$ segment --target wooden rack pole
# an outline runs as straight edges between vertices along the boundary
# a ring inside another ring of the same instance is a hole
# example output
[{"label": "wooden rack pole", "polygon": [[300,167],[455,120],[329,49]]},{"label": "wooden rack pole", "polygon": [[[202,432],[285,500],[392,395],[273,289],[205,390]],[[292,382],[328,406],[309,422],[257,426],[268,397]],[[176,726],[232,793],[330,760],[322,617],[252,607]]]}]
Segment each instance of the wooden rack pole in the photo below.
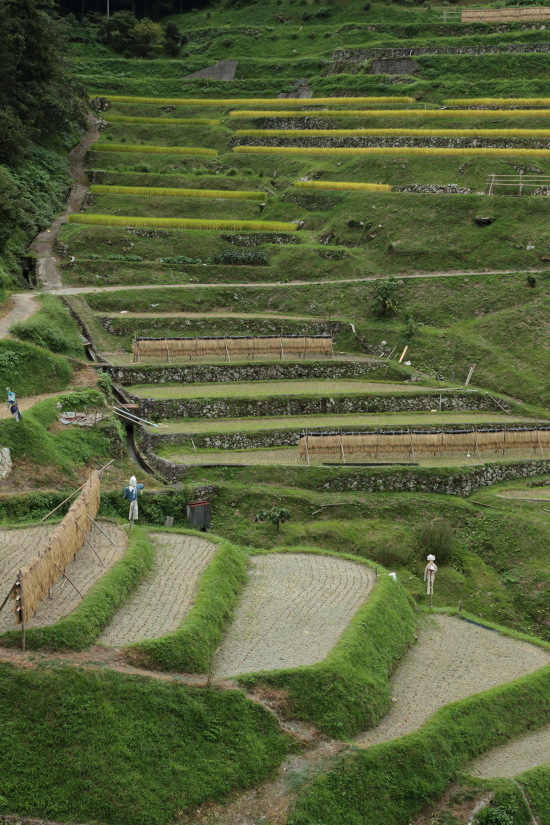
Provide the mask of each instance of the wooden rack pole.
[{"label": "wooden rack pole", "polygon": [[12,594],[15,587],[15,583],[10,589],[0,607],[0,613],[9,600]]},{"label": "wooden rack pole", "polygon": [[544,455],[544,452],[541,444],[540,437],[538,429],[536,432],[537,438],[538,443],[540,451],[541,451],[541,455]]},{"label": "wooden rack pole", "polygon": [[99,555],[85,532],[80,526],[77,520],[76,525],[79,530],[82,534],[84,538],[84,541],[88,543],[103,568],[105,566]]},{"label": "wooden rack pole", "polygon": [[24,586],[23,582],[22,571],[20,570],[18,575],[20,592],[20,602],[21,636],[21,648],[24,653],[26,649],[25,629],[24,598]]},{"label": "wooden rack pole", "polygon": [[[44,521],[55,512],[75,495],[83,489],[87,482],[85,482],[70,495],[66,498],[58,505],[45,516],[41,519],[39,523]],[[98,470],[100,476],[102,472],[116,460],[114,458]]]},{"label": "wooden rack pole", "polygon": [[60,572],[65,579],[71,584],[76,591],[81,597],[82,598],[84,598],[84,596],[64,571],[54,562],[54,564]]},{"label": "wooden rack pole", "polygon": [[115,542],[111,539],[109,535],[101,528],[99,524],[86,513],[86,516],[92,523],[102,534],[113,546],[116,546]]}]

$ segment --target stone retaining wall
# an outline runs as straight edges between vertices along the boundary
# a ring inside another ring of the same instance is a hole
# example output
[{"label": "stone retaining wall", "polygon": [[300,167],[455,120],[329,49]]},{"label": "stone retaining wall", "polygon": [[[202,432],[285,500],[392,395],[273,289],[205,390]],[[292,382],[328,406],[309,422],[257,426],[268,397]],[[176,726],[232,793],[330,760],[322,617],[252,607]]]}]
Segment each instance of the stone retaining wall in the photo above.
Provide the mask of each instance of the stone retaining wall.
[{"label": "stone retaining wall", "polygon": [[296,137],[281,135],[281,137],[273,136],[243,136],[230,140],[231,146],[264,146],[287,147],[354,148],[383,147],[397,148],[401,147],[472,148],[503,148],[510,149],[519,147],[549,149],[550,145],[550,139],[503,138],[499,139],[492,138],[448,137],[394,136],[378,137],[374,136],[324,137]]},{"label": "stone retaining wall", "polygon": [[284,318],[249,318],[238,316],[219,316],[214,314],[207,317],[180,317],[174,318],[166,317],[126,318],[122,316],[99,316],[98,320],[108,333],[115,336],[131,336],[136,335],[154,337],[163,337],[159,334],[169,332],[172,336],[231,335],[279,335],[283,334],[310,335],[333,335],[344,328],[348,332],[351,326],[345,322],[321,319],[312,321]]},{"label": "stone retaining wall", "polygon": [[264,380],[323,379],[363,378],[370,373],[376,373],[375,380],[402,380],[404,375],[399,370],[383,361],[342,361],[327,359],[323,361],[308,361],[254,362],[239,364],[195,364],[158,366],[154,365],[133,365],[128,367],[112,366],[102,366],[103,371],[108,372],[114,381],[123,385],[175,383],[238,382]]},{"label": "stone retaining wall", "polygon": [[272,396],[254,399],[249,397],[156,399],[137,396],[125,390],[125,394],[131,403],[139,404],[139,417],[156,419],[177,418],[199,418],[214,419],[228,417],[303,415],[404,412],[428,411],[432,410],[455,411],[477,410],[496,411],[496,406],[488,395],[475,393],[432,393],[396,395],[336,395],[332,397],[308,396]]},{"label": "stone retaining wall", "polygon": [[476,55],[510,53],[550,53],[550,43],[519,43],[490,46],[454,46],[444,47],[440,46],[377,48],[356,48],[334,50],[332,58],[337,67],[341,63],[345,67],[341,70],[349,73],[351,68],[350,64],[359,63],[366,60],[400,59],[426,55]]}]

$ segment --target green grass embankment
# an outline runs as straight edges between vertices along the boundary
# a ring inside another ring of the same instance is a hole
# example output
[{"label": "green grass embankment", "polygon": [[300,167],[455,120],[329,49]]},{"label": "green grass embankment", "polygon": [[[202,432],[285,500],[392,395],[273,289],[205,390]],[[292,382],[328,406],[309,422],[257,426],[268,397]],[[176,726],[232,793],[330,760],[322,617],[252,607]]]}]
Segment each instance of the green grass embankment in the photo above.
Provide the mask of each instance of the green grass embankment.
[{"label": "green grass embankment", "polygon": [[124,675],[106,670],[80,670],[74,667],[47,667],[21,670],[0,665],[0,811],[21,815],[53,818],[60,821],[97,822],[109,825],[169,825],[200,803],[220,800],[230,792],[256,784],[274,770],[288,749],[288,741],[281,735],[274,716],[236,691],[201,690],[159,680]]},{"label": "green grass embankment", "polygon": [[0,386],[4,387],[9,386],[19,396],[33,395],[64,390],[72,377],[72,370],[67,359],[59,355],[54,355],[33,343],[29,343],[10,339],[0,340]]},{"label": "green grass embankment", "polygon": [[550,795],[548,791],[550,784],[550,765],[544,765],[524,773],[517,777],[517,781],[523,786],[533,804],[534,811],[539,818],[541,825],[550,825]]},{"label": "green grass embankment", "polygon": [[[389,676],[394,666],[412,642],[415,624],[412,607],[404,590],[387,576],[387,571],[381,568],[374,590],[364,605],[360,608],[332,651],[323,661],[311,666],[266,672],[238,678],[240,682],[248,686],[262,684],[285,690],[288,694],[291,715],[312,722],[329,735],[344,738],[376,725],[388,710],[391,698]],[[291,547],[277,552],[308,552],[329,554],[361,563],[356,556],[302,547]]]},{"label": "green grass embankment", "polygon": [[41,308],[27,320],[16,324],[11,329],[11,334],[22,341],[29,341],[51,352],[84,358],[84,350],[81,340],[79,330],[67,307],[62,303],[60,299],[50,295],[40,296]]},{"label": "green grass embankment", "polygon": [[451,781],[457,778],[469,760],[529,730],[542,727],[550,722],[550,667],[546,667],[519,680],[452,704],[438,711],[420,730],[391,742],[348,754],[331,770],[319,776],[303,791],[288,821],[290,825],[347,825],[351,822],[384,825],[405,825],[427,805],[440,797]]},{"label": "green grass embankment", "polygon": [[[224,631],[233,613],[246,578],[247,556],[242,550],[224,540],[208,537],[219,545],[217,551],[200,578],[198,588],[193,605],[178,630],[162,638],[140,642],[131,646],[128,651],[130,659],[148,667],[172,671],[197,672],[204,673],[209,671],[214,653],[221,642]],[[205,534],[195,533],[203,539]]]}]

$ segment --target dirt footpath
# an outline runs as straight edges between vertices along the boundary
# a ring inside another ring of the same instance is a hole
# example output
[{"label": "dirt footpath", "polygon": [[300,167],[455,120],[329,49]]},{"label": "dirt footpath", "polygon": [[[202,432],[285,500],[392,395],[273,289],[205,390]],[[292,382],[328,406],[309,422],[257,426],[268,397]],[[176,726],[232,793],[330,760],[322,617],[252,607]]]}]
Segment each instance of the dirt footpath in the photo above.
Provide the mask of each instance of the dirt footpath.
[{"label": "dirt footpath", "polygon": [[325,658],[338,640],[357,610],[369,596],[374,584],[374,574],[368,567],[353,562],[321,555],[295,553],[258,556],[251,561],[250,579],[242,597],[233,622],[214,661],[214,672],[217,677],[225,677],[261,670],[271,670],[312,664]]},{"label": "dirt footpath", "polygon": [[192,606],[200,576],[217,550],[216,545],[205,540],[183,534],[152,533],[151,538],[155,545],[155,559],[153,571],[140,586],[134,595],[117,613],[110,624],[99,638],[100,644],[118,647],[147,639],[159,638],[177,629]]},{"label": "dirt footpath", "polygon": [[392,695],[395,701],[389,712],[377,728],[359,735],[356,740],[357,745],[365,747],[394,739],[418,729],[432,714],[445,705],[518,678],[550,663],[550,653],[526,642],[516,640],[479,626],[454,618],[443,616],[435,616],[426,619],[419,632],[417,644],[409,651],[392,678]]}]

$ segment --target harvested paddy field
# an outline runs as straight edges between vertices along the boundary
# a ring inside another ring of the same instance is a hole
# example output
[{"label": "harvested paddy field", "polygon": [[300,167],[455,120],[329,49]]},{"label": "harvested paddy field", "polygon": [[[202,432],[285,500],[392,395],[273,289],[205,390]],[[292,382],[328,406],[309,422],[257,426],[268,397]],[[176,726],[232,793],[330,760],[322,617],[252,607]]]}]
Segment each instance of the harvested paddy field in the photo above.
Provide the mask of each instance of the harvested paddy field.
[{"label": "harvested paddy field", "polygon": [[504,490],[497,494],[498,498],[514,499],[520,501],[533,501],[550,502],[550,486],[546,487],[541,487],[533,489],[516,489]]},{"label": "harvested paddy field", "polygon": [[110,646],[122,646],[148,639],[159,638],[177,629],[192,605],[200,576],[216,551],[216,544],[188,535],[164,533],[151,533],[155,548],[154,569],[140,586],[130,601],[120,609],[99,639],[99,643]]},{"label": "harvested paddy field", "polygon": [[550,725],[540,730],[532,732],[492,750],[475,761],[470,767],[470,771],[474,776],[482,778],[503,777],[512,777],[531,769],[550,762]]},{"label": "harvested paddy field", "polygon": [[543,649],[460,619],[443,616],[434,616],[425,619],[418,633],[418,642],[408,653],[397,669],[391,681],[392,696],[395,700],[389,712],[377,727],[358,736],[355,741],[361,748],[398,738],[421,727],[432,714],[445,705],[513,680],[550,664],[550,653]]},{"label": "harvested paddy field", "polygon": [[309,665],[324,659],[336,643],[357,610],[369,596],[374,584],[374,573],[368,567],[345,560],[316,554],[296,553],[257,556],[251,560],[249,580],[243,594],[233,622],[214,661],[214,674],[219,677],[228,677],[243,673]]},{"label": "harvested paddy field", "polygon": [[[274,417],[264,416],[258,418],[186,419],[167,420],[162,422],[162,433],[178,434],[248,432],[255,432],[263,430],[294,430],[333,429],[344,430],[348,427],[417,427],[460,424],[475,425],[480,424],[533,423],[537,420],[496,413],[458,412],[438,413],[424,412],[401,414],[397,413],[345,415],[323,415]],[[537,489],[537,496],[542,492]],[[148,428],[151,433],[154,428]]]},{"label": "harvested paddy field", "polygon": [[321,395],[326,396],[346,394],[361,394],[376,393],[391,394],[433,392],[431,388],[420,387],[414,383],[384,382],[373,382],[358,380],[290,380],[288,381],[266,381],[244,382],[201,384],[189,384],[135,385],[127,388],[129,392],[137,396],[160,399],[183,398],[246,397],[268,397],[275,394],[280,396],[297,395]]},{"label": "harvested paddy field", "polygon": [[[75,559],[66,566],[67,575],[84,596],[90,589],[122,556],[126,547],[127,535],[121,528],[108,522],[100,521],[100,527],[114,543],[114,545],[93,526],[88,536],[103,564],[98,559],[86,541],[78,552]],[[0,593],[5,594],[13,584],[20,568],[38,552],[57,525],[52,524],[16,529],[0,529]],[[81,597],[75,588],[62,575],[51,588],[51,598],[42,601],[34,616],[26,625],[30,628],[46,626],[69,614],[81,601]],[[12,605],[8,605],[0,614],[0,632],[16,629]]]}]

